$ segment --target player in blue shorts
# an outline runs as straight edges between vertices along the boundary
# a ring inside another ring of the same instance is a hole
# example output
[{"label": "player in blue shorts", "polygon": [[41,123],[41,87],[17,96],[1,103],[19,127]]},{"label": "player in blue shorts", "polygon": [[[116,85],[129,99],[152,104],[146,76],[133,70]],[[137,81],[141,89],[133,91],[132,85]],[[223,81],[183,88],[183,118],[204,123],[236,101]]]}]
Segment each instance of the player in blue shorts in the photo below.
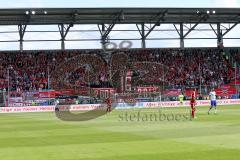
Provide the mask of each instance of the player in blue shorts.
[{"label": "player in blue shorts", "polygon": [[209,109],[208,114],[210,114],[211,109],[214,108],[215,108],[215,115],[217,113],[217,109],[216,96],[216,92],[213,90],[212,90],[209,95],[211,101],[211,105]]}]

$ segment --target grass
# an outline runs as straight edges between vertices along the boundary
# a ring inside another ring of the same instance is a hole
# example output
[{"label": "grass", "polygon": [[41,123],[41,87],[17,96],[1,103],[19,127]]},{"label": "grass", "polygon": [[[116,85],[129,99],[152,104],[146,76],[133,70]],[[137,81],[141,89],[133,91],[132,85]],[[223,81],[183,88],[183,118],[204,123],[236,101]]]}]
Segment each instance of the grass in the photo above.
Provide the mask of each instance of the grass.
[{"label": "grass", "polygon": [[[183,159],[186,160],[220,160],[227,159],[236,160],[240,158],[240,106],[219,106],[219,110],[218,114],[207,115],[207,107],[198,107],[197,119],[191,120],[183,117],[178,120],[173,120],[150,118],[152,114],[158,113],[159,109],[149,109],[115,110],[111,113],[90,121],[82,122],[66,122],[58,120],[53,113],[34,113],[0,114],[0,157],[4,160],[79,160],[112,160],[116,159],[127,160],[150,160],[154,159],[169,160]],[[162,114],[174,116],[181,115],[189,116],[189,111],[185,108],[164,108],[160,110]],[[136,116],[140,111],[140,117]]]}]

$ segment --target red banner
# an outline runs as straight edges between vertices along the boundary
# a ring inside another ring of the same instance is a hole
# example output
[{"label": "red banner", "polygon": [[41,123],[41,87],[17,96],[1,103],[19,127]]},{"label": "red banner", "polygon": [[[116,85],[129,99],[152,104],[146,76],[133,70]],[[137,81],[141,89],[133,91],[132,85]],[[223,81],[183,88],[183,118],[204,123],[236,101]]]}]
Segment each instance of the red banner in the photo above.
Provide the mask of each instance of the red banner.
[{"label": "red banner", "polygon": [[150,92],[156,92],[158,89],[158,87],[152,86],[148,86],[146,87],[136,87],[136,91],[139,93]]},{"label": "red banner", "polygon": [[216,94],[219,96],[229,96],[235,94],[237,94],[237,89],[232,87],[230,88],[225,88],[215,89]]},{"label": "red banner", "polygon": [[169,96],[177,96],[181,94],[181,89],[168,89],[170,90],[165,90],[164,93],[164,95]]},{"label": "red banner", "polygon": [[234,84],[239,85],[240,85],[240,80],[236,80],[236,82],[234,81],[231,82],[230,85],[236,85]]}]

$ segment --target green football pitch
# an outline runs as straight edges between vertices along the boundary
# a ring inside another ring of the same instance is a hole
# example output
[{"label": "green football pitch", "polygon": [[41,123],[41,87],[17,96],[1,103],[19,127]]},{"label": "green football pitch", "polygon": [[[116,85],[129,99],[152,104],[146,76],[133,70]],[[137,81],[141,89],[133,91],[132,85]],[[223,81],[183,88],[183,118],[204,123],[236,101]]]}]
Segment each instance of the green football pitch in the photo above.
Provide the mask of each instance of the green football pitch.
[{"label": "green football pitch", "polygon": [[[236,106],[219,106],[217,115],[212,112],[209,116],[207,113],[208,107],[198,107],[197,119],[191,120],[186,117],[190,115],[188,109],[184,107],[178,108],[145,109],[115,110],[111,113],[90,121],[80,122],[65,122],[57,119],[54,113],[31,113],[9,114],[0,114],[0,156],[1,160],[94,160],[112,160],[116,159],[127,160],[151,160],[155,159],[168,160],[237,160],[240,159],[240,105]],[[169,117],[152,117],[150,116],[161,111],[161,115],[171,116]],[[177,120],[173,119],[178,116]]]}]

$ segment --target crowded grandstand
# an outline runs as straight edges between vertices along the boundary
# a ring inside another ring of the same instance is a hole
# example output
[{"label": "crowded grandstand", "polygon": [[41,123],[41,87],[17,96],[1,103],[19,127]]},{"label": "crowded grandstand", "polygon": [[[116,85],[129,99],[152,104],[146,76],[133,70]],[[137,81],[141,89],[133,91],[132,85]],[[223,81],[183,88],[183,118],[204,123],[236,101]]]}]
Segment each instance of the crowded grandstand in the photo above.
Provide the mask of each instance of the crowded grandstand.
[{"label": "crowded grandstand", "polygon": [[[180,92],[184,92],[187,96],[190,89],[202,90],[198,98],[206,98],[211,88],[215,88],[218,92],[218,98],[237,98],[237,88],[233,85],[239,85],[239,70],[235,76],[236,67],[235,69],[236,62],[239,66],[239,49],[225,49],[197,48],[195,49],[140,49],[118,50],[111,53],[111,59],[108,63],[101,54],[101,50],[84,50],[62,51],[47,51],[7,52],[1,52],[0,89],[5,93],[9,92],[13,97],[26,97],[25,95],[46,93],[42,98],[48,98],[48,91],[51,95],[51,98],[56,98],[54,93],[58,91],[64,92],[69,91],[73,92],[69,95],[76,95],[82,93],[80,96],[90,96],[87,89],[108,88],[116,90],[117,88],[124,89],[117,91],[126,92],[136,92],[139,87],[145,88],[150,87],[157,87],[157,91],[164,95],[173,90],[177,91],[167,96],[170,97],[177,97]],[[117,71],[123,71],[125,74],[121,75],[126,77],[127,73],[131,73],[130,77],[131,81],[124,83],[124,86],[115,86],[121,83],[122,77],[114,78],[113,72]],[[223,87],[228,87],[229,93],[222,93]],[[33,100],[31,103],[37,104]],[[149,66],[147,62],[151,62]],[[154,66],[155,62],[158,66]]]}]

